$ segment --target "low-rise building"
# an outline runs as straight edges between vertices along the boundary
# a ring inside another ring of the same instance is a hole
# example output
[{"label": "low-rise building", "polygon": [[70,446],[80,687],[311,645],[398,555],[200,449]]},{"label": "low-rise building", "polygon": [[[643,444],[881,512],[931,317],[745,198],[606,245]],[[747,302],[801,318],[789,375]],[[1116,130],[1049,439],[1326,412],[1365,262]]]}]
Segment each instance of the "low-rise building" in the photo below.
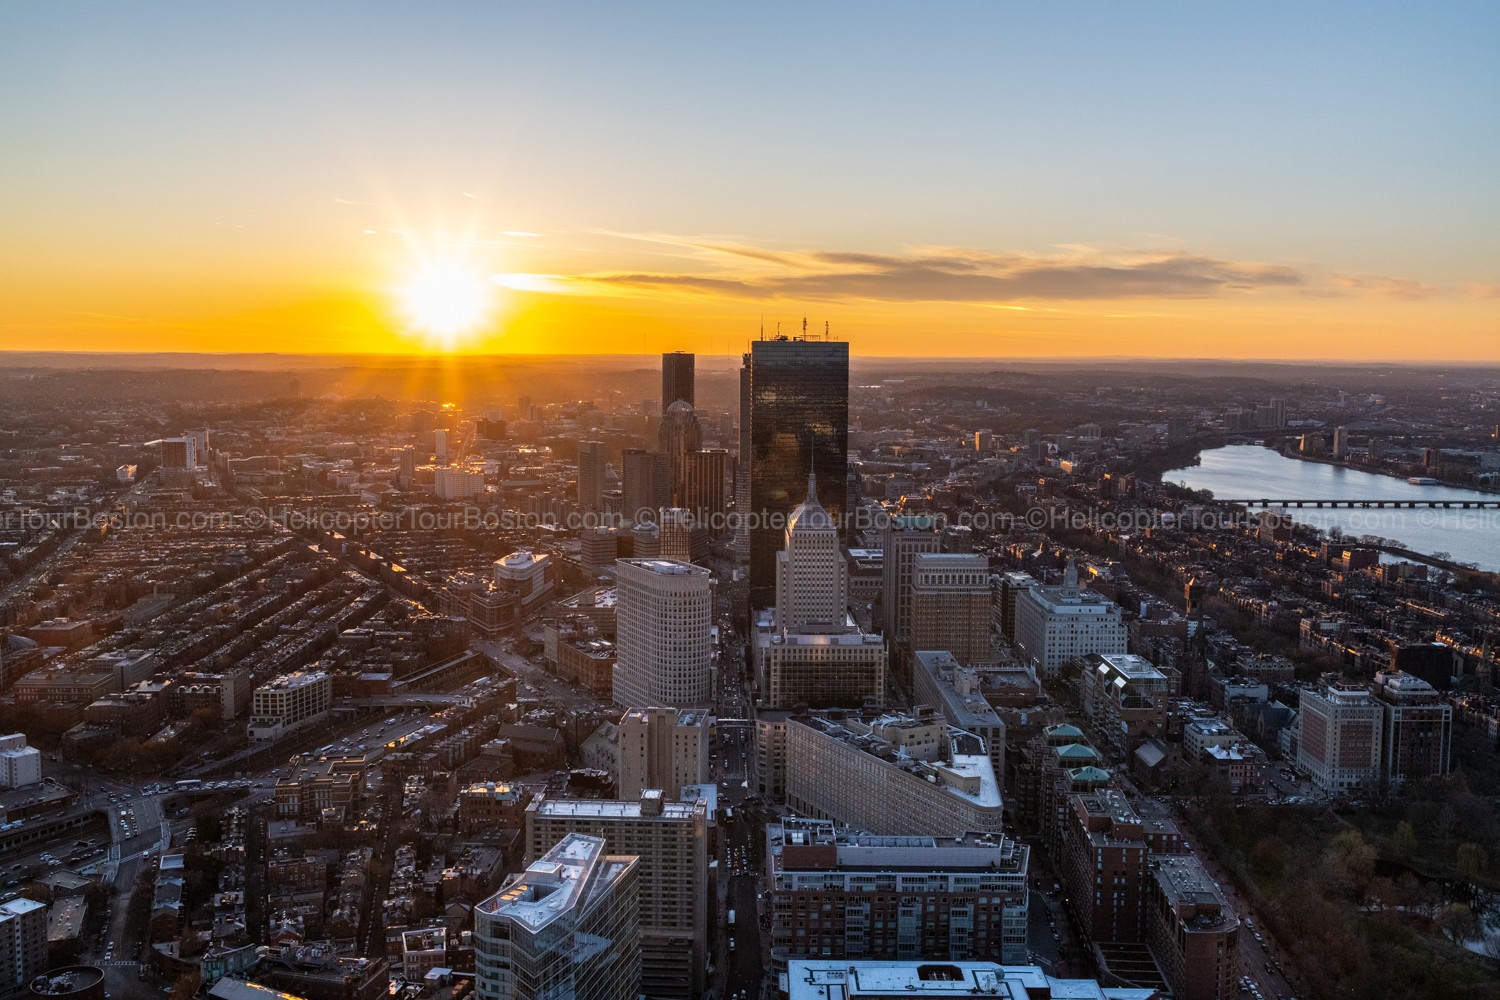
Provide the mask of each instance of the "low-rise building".
[{"label": "low-rise building", "polygon": [[492,782],[471,784],[459,790],[456,815],[457,828],[465,834],[482,834],[489,831],[518,830],[524,827],[526,808],[532,794],[518,785]]},{"label": "low-rise building", "polygon": [[252,700],[251,717],[248,727],[248,736],[253,741],[273,740],[321,719],[330,708],[332,699],[332,679],[324,672],[296,672],[278,677],[256,689]]},{"label": "low-rise building", "polygon": [[42,781],[41,754],[38,749],[27,745],[27,739],[24,732],[0,736],[0,788],[19,788],[35,784]]}]

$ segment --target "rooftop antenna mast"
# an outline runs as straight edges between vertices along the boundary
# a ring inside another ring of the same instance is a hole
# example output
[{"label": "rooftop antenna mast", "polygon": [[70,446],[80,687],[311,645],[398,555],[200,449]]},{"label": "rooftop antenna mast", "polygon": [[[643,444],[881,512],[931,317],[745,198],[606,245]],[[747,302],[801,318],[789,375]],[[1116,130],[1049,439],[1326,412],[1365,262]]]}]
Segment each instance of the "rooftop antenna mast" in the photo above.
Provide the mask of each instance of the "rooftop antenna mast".
[{"label": "rooftop antenna mast", "polygon": [[807,337],[807,318],[805,314],[802,323],[802,336],[805,341]]}]

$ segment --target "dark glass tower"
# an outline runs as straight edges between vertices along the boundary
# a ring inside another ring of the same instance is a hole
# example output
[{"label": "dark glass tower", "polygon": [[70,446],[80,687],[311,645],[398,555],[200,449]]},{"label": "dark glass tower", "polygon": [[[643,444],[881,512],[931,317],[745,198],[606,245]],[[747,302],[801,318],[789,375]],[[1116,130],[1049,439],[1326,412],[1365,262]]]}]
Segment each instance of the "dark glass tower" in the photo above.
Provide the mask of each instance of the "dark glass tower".
[{"label": "dark glass tower", "polygon": [[672,352],[662,354],[662,383],[661,412],[665,415],[674,402],[684,401],[695,406],[695,354],[683,352]]},{"label": "dark glass tower", "polygon": [[817,496],[838,525],[847,511],[848,389],[849,354],[847,342],[780,338],[753,342],[746,360],[748,392],[742,395],[742,426],[749,426],[749,514],[756,519],[749,533],[749,581],[751,609],[768,607],[774,602],[776,553],[781,548],[787,515],[807,496],[809,471],[815,475]]}]

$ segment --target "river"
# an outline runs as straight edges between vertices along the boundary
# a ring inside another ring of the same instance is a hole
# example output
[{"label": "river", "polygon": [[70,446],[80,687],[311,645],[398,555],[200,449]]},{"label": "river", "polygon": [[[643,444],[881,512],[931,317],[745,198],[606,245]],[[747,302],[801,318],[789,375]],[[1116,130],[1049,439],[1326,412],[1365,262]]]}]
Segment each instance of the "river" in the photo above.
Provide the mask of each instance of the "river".
[{"label": "river", "polygon": [[[1215,497],[1332,500],[1497,500],[1497,495],[1450,487],[1412,485],[1404,480],[1323,463],[1298,460],[1259,445],[1232,445],[1201,452],[1200,465],[1163,472],[1162,480],[1213,493]],[[1290,509],[1286,512],[1296,521],[1325,529],[1338,526],[1346,536],[1377,535],[1413,551],[1431,555],[1448,552],[1452,559],[1500,573],[1500,510],[1358,509]]]}]

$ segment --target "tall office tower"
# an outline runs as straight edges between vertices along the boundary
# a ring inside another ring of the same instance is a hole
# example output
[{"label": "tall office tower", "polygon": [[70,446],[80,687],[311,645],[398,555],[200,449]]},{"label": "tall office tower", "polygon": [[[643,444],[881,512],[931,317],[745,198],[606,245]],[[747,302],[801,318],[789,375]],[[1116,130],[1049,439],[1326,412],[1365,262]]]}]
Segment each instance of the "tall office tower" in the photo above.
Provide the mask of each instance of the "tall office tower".
[{"label": "tall office tower", "polygon": [[399,485],[404,489],[410,488],[415,479],[416,469],[416,452],[413,446],[408,445],[401,449],[398,456],[398,468],[397,477]]},{"label": "tall office tower", "polygon": [[914,556],[912,572],[910,645],[913,650],[947,650],[963,665],[990,659],[992,654],[993,600],[989,577],[988,558],[982,554],[921,553]]},{"label": "tall office tower", "polygon": [[659,543],[658,558],[690,563],[694,561],[694,536],[699,533],[694,526],[694,520],[691,513],[683,508],[669,507],[662,511],[658,525],[659,531]]},{"label": "tall office tower", "polygon": [[631,523],[639,520],[642,511],[657,512],[670,505],[670,488],[666,455],[661,452],[633,448],[622,451],[622,480],[624,516]]},{"label": "tall office tower", "polygon": [[0,992],[10,994],[23,990],[32,978],[45,971],[48,966],[48,932],[47,905],[23,897],[19,897],[0,904]]},{"label": "tall office tower", "polygon": [[449,456],[449,430],[440,428],[433,432],[434,452],[436,461],[440,464],[447,464]]},{"label": "tall office tower", "polygon": [[646,997],[696,1000],[706,994],[708,958],[707,937],[710,898],[707,803],[701,799],[691,803],[667,801],[659,789],[646,790],[638,800],[552,799],[536,796],[526,811],[526,852],[533,859],[571,832],[605,839],[608,852],[638,857],[640,872],[639,920],[641,959],[640,993]]},{"label": "tall office tower", "polygon": [[709,570],[681,562],[658,559],[631,558],[616,561],[617,595],[617,661],[613,685],[613,701],[624,707],[690,707],[711,704],[713,585]]},{"label": "tall office tower", "polygon": [[700,450],[701,434],[699,424],[692,404],[680,400],[671,404],[662,420],[658,433],[660,450],[666,457],[668,469],[669,501],[672,506],[686,506],[688,466],[692,455]]},{"label": "tall office tower", "polygon": [[1126,653],[1128,636],[1120,607],[1105,596],[1080,588],[1076,567],[1069,561],[1062,587],[1038,586],[1019,593],[1016,606],[1016,650],[1022,662],[1036,670],[1039,677],[1055,677],[1065,664],[1091,653],[1105,655]]},{"label": "tall office tower", "polygon": [[881,622],[896,676],[910,678],[906,653],[910,650],[912,580],[916,556],[923,553],[937,553],[940,548],[941,538],[933,518],[923,515],[891,517],[884,525],[883,534]]},{"label": "tall office tower", "polygon": [[882,626],[889,641],[901,641],[910,637],[910,605],[912,573],[916,556],[923,553],[934,553],[940,550],[941,538],[937,530],[935,519],[926,515],[893,516],[884,523],[882,537]]},{"label": "tall office tower", "polygon": [[805,627],[842,628],[847,618],[848,608],[847,568],[840,543],[840,535],[832,519],[817,498],[815,477],[808,475],[806,499],[792,512],[785,531],[783,551],[776,553],[777,585],[774,621],[776,628],[797,631]]},{"label": "tall office tower", "polygon": [[816,493],[838,526],[847,512],[848,390],[849,355],[847,343],[780,337],[753,342],[747,360],[749,372],[746,397],[749,435],[749,508],[745,513],[753,519],[750,534],[749,596],[752,608],[764,608],[774,600],[776,553],[781,548],[783,520],[805,494],[808,473],[816,475]]},{"label": "tall office tower", "polygon": [[691,406],[695,406],[695,355],[687,352],[671,352],[662,354],[662,392],[660,405],[662,414],[666,414],[674,402],[684,401]]},{"label": "tall office tower", "polygon": [[622,799],[637,800],[645,790],[655,788],[671,799],[679,799],[683,786],[709,783],[709,713],[705,711],[652,707],[627,710],[618,724],[619,768],[618,792]]},{"label": "tall office tower", "polygon": [[686,470],[686,491],[685,504],[700,525],[718,534],[722,528],[722,518],[728,507],[728,485],[732,477],[733,460],[726,449],[705,449],[689,455]]},{"label": "tall office tower", "polygon": [[734,504],[737,516],[734,538],[734,550],[737,562],[747,566],[750,553],[750,520],[744,516],[750,508],[750,457],[751,451],[750,422],[751,404],[750,381],[750,355],[745,353],[739,375],[739,411],[734,493]]},{"label": "tall office tower", "polygon": [[638,922],[640,862],[636,857],[608,855],[605,839],[574,833],[562,837],[522,873],[510,875],[498,893],[475,907],[476,994],[484,1000],[549,1000],[560,997],[582,1000],[634,1000],[641,987],[640,935]]},{"label": "tall office tower", "polygon": [[598,441],[579,441],[578,446],[577,476],[578,502],[580,509],[586,512],[598,512],[602,506],[607,470],[605,445]]},{"label": "tall office tower", "polygon": [[808,475],[808,498],[791,513],[785,533],[785,548],[777,554],[777,599],[769,621],[756,624],[754,660],[767,706],[859,707],[884,704],[885,643],[880,637],[864,633],[848,619],[848,571],[839,535],[831,517],[818,501],[814,476]]}]

